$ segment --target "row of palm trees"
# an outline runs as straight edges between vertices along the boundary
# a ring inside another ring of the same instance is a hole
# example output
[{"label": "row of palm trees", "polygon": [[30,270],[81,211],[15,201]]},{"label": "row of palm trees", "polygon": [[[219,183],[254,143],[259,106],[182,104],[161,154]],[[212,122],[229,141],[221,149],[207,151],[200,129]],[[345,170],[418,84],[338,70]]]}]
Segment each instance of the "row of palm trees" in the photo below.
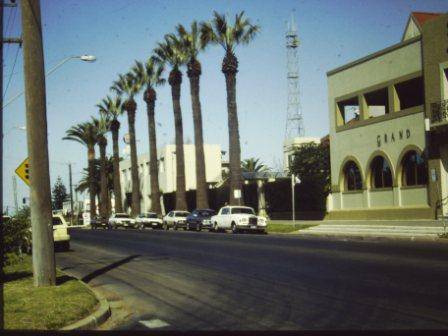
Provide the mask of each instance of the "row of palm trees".
[{"label": "row of palm trees", "polygon": [[182,116],[180,100],[181,95],[182,69],[186,67],[189,80],[194,126],[196,165],[196,207],[201,208],[209,208],[205,170],[203,129],[200,96],[200,78],[202,71],[199,56],[209,45],[220,45],[225,52],[221,68],[226,80],[229,139],[230,190],[229,203],[236,204],[234,190],[242,188],[241,155],[236,98],[236,75],[238,71],[238,60],[235,53],[236,46],[248,44],[255,37],[259,30],[259,26],[253,24],[244,16],[244,12],[238,13],[232,23],[225,15],[214,12],[211,22],[192,22],[189,30],[180,24],[175,29],[175,33],[166,34],[162,42],[158,42],[152,54],[145,63],[136,61],[130,71],[118,77],[109,89],[117,95],[113,98],[108,95],[99,105],[99,118],[94,118],[90,121],[76,125],[67,130],[65,139],[79,142],[87,147],[88,158],[89,184],[91,215],[95,216],[95,197],[98,193],[98,185],[95,179],[95,145],[98,144],[100,151],[100,213],[106,218],[110,212],[109,190],[107,186],[107,163],[106,152],[107,140],[105,135],[109,130],[112,134],[113,150],[113,189],[115,200],[115,212],[122,212],[122,198],[120,185],[118,140],[120,123],[118,117],[127,112],[131,165],[132,199],[131,206],[133,215],[140,213],[140,198],[135,126],[135,117],[137,105],[134,97],[143,90],[143,98],[147,107],[150,159],[151,208],[153,212],[161,213],[158,177],[156,130],[155,123],[155,104],[157,97],[156,89],[165,83],[164,72],[169,69],[167,81],[171,88],[174,117],[176,153],[176,209],[187,209],[186,198]]}]

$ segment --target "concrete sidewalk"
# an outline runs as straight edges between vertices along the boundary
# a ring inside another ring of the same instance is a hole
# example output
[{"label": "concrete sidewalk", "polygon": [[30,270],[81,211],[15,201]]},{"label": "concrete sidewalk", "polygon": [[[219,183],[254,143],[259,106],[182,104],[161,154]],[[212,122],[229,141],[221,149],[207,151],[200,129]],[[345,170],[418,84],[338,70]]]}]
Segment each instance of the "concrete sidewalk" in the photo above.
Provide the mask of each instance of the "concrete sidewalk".
[{"label": "concrete sidewalk", "polygon": [[[440,220],[419,220],[407,221],[399,220],[395,221],[391,220],[375,220],[355,221],[333,220],[331,221],[296,221],[296,226],[307,225],[314,225],[308,228],[293,232],[291,233],[306,236],[346,237],[364,239],[364,238],[387,239],[387,238],[394,239],[427,240],[439,240],[439,234],[445,233],[444,222]],[[275,221],[275,223],[284,224],[293,224],[292,221]]]}]

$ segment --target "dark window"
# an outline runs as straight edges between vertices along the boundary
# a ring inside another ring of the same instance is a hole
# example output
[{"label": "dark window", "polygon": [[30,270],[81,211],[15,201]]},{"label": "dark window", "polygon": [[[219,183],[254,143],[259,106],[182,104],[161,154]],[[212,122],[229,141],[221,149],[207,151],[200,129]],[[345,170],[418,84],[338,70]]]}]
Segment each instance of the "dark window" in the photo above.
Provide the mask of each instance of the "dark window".
[{"label": "dark window", "polygon": [[402,110],[412,107],[422,105],[424,104],[424,100],[423,81],[422,77],[419,77],[403,82],[396,84],[395,87],[399,101],[400,106],[399,109]]},{"label": "dark window", "polygon": [[375,117],[383,115],[389,113],[388,95],[388,91],[387,87],[382,89],[378,90],[365,94],[364,96],[368,107],[369,117]]},{"label": "dark window", "polygon": [[52,218],[53,226],[59,225],[62,225],[63,224],[60,218],[58,217],[54,217]]},{"label": "dark window", "polygon": [[360,171],[358,167],[355,162],[351,161],[350,161],[348,162],[347,162],[344,168],[344,172],[345,186],[346,190],[361,190],[362,188],[362,180]]},{"label": "dark window", "polygon": [[254,214],[254,210],[251,208],[246,208],[240,207],[242,208],[232,208],[231,213],[234,214]]},{"label": "dark window", "polygon": [[402,183],[404,186],[425,185],[427,182],[427,168],[425,160],[415,151],[409,151],[404,157],[402,161]]},{"label": "dark window", "polygon": [[224,215],[229,214],[229,208],[224,208],[223,210],[222,208],[221,214]]},{"label": "dark window", "polygon": [[371,183],[373,188],[385,188],[392,187],[392,175],[390,167],[388,161],[381,156],[376,156],[373,160],[371,164]]}]

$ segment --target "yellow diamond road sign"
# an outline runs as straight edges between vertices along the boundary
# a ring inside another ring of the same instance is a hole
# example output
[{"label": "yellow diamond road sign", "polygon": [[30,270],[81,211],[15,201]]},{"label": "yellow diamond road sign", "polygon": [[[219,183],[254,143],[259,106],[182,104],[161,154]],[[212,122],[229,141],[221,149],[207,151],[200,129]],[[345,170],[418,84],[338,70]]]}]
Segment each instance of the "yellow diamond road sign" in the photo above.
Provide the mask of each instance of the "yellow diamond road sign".
[{"label": "yellow diamond road sign", "polygon": [[30,175],[29,158],[26,158],[17,168],[15,171],[15,172],[29,187],[30,183]]}]

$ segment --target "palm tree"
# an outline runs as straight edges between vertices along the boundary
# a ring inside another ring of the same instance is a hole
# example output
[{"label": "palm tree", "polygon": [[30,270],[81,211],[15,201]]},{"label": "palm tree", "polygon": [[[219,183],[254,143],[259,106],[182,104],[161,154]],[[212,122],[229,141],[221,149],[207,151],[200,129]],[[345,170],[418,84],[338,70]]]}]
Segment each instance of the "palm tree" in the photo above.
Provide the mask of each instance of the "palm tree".
[{"label": "palm tree", "polygon": [[252,173],[261,172],[266,172],[270,170],[270,168],[264,164],[260,162],[260,159],[250,158],[241,162],[241,167],[243,172],[254,172]]},{"label": "palm tree", "polygon": [[97,191],[94,173],[95,145],[98,141],[98,129],[94,122],[85,122],[80,124],[73,126],[66,131],[66,135],[62,140],[70,140],[75,141],[84,145],[87,147],[88,159],[89,181],[90,189],[89,187],[90,199],[90,214],[92,219],[96,214],[96,202],[95,198]]},{"label": "palm tree", "polygon": [[150,160],[149,164],[150,172],[151,200],[151,207],[153,212],[157,213],[161,213],[160,197],[160,193],[158,177],[157,149],[155,120],[155,102],[157,97],[156,94],[155,87],[165,83],[165,79],[162,78],[162,74],[164,70],[163,65],[156,65],[153,59],[149,59],[145,64],[141,62],[136,61],[135,65],[132,70],[137,81],[141,87],[146,87],[144,94],[144,99],[147,105],[148,126],[149,138]]},{"label": "palm tree", "polygon": [[159,64],[169,64],[171,68],[168,79],[171,88],[175,126],[176,160],[176,209],[183,210],[187,210],[186,197],[185,169],[183,139],[183,128],[180,101],[182,77],[182,73],[179,68],[186,63],[186,55],[184,52],[180,42],[175,36],[170,36],[166,35],[163,43],[158,43],[156,48],[152,57],[153,61]]},{"label": "palm tree", "polygon": [[137,153],[135,127],[135,116],[137,104],[134,99],[134,95],[138,93],[140,89],[140,86],[131,72],[125,75],[119,75],[119,79],[113,83],[111,90],[115,91],[117,94],[121,95],[125,94],[127,98],[123,105],[128,117],[129,135],[130,140],[131,162],[132,195],[132,216],[137,216],[140,212],[140,197]]},{"label": "palm tree", "polygon": [[[113,191],[114,187],[114,166],[113,157],[106,158],[107,183],[109,195]],[[84,192],[90,190],[89,169],[84,167],[83,171],[82,176],[77,185],[75,189],[78,192]],[[100,169],[101,163],[99,159],[95,159],[93,163],[94,169],[95,190],[100,190]]]},{"label": "palm tree", "polygon": [[175,28],[188,59],[187,64],[187,73],[190,83],[191,99],[193,115],[195,144],[196,170],[196,208],[209,208],[207,191],[205,162],[201,106],[199,93],[200,89],[201,63],[197,59],[199,53],[205,49],[207,41],[201,39],[198,22],[194,20],[191,24],[191,30],[188,32],[181,24]]},{"label": "palm tree", "polygon": [[98,129],[98,144],[100,151],[100,206],[99,208],[101,217],[105,218],[109,218],[111,209],[110,199],[108,190],[107,179],[107,166],[106,168],[107,161],[106,154],[107,140],[105,134],[109,131],[110,127],[110,121],[106,115],[102,114],[101,115],[100,119],[93,118],[93,120],[96,125]]},{"label": "palm tree", "polygon": [[120,176],[119,163],[120,159],[119,154],[119,134],[120,122],[118,121],[118,117],[123,114],[124,111],[122,102],[120,97],[112,98],[108,96],[100,102],[97,106],[101,112],[99,113],[109,116],[110,122],[110,130],[112,134],[113,152],[113,181],[114,185],[113,189],[115,201],[115,212],[119,213],[123,211],[123,206],[121,190]]},{"label": "palm tree", "polygon": [[242,190],[241,153],[238,122],[236,98],[236,75],[238,71],[238,61],[235,52],[236,45],[244,45],[252,41],[259,30],[259,26],[251,24],[250,20],[244,17],[244,12],[237,14],[233,25],[229,22],[225,16],[215,11],[213,19],[211,23],[203,23],[201,26],[201,39],[205,42],[209,42],[221,45],[225,52],[225,56],[223,60],[221,69],[225,76],[226,82],[228,119],[229,137],[229,161],[231,177],[230,186],[230,204],[234,204],[239,203],[235,197],[234,190]]}]

